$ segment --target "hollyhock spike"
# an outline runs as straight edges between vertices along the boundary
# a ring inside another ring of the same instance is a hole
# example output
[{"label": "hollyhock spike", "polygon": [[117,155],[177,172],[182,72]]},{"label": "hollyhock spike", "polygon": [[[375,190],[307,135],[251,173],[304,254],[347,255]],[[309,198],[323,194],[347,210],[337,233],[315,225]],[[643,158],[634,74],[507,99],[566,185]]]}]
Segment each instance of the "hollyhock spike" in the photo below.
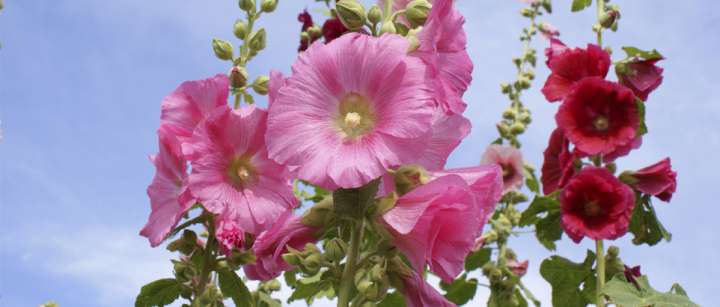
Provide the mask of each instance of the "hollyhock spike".
[{"label": "hollyhock spike", "polygon": [[574,242],[578,243],[585,237],[595,240],[613,240],[622,236],[627,232],[635,203],[635,195],[631,189],[611,174],[607,169],[598,167],[586,167],[570,180],[560,196],[561,210],[561,224],[565,232]]},{"label": "hollyhock spike", "polygon": [[431,86],[425,76],[426,67],[420,60],[406,55],[407,41],[397,35],[386,35],[378,38],[351,32],[326,45],[315,44],[302,54],[293,66],[293,73],[288,79],[269,109],[267,141],[269,154],[272,159],[293,169],[297,168],[299,178],[329,190],[359,187],[382,175],[388,168],[405,164],[418,159],[425,149],[430,133],[433,111]]},{"label": "hollyhock spike", "polygon": [[243,231],[253,234],[258,234],[271,226],[280,215],[297,204],[297,200],[293,194],[288,170],[268,158],[264,140],[267,114],[264,110],[252,106],[234,110],[222,109],[213,114],[195,131],[190,144],[196,155],[191,161],[192,171],[189,177],[189,187],[191,192],[204,206],[208,211],[219,214],[231,208],[239,215],[237,222]]}]

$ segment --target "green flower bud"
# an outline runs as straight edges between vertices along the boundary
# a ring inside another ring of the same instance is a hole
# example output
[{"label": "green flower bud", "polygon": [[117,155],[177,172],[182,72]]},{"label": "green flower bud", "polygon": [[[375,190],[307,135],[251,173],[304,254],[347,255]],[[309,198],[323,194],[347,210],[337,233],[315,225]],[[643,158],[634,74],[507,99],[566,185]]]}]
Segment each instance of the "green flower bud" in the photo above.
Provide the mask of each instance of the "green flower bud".
[{"label": "green flower bud", "polygon": [[255,80],[252,85],[253,90],[257,93],[261,95],[267,95],[268,91],[268,87],[269,79],[267,76],[260,76],[255,79]]},{"label": "green flower bud", "polygon": [[362,4],[355,0],[341,0],[336,3],[336,11],[339,18],[345,27],[353,31],[359,30],[361,28],[365,25],[365,10]]},{"label": "green flower bud", "polygon": [[301,41],[308,41],[310,40],[310,36],[308,32],[302,32],[301,35]]},{"label": "green flower bud", "polygon": [[502,83],[501,86],[501,90],[503,94],[507,94],[511,92],[511,85],[507,83]]},{"label": "green flower bud", "polygon": [[603,13],[601,15],[599,19],[599,23],[602,27],[607,28],[611,28],[616,22],[620,18],[620,14],[619,10],[617,6],[608,6],[608,9]]},{"label": "green flower bud", "polygon": [[281,285],[279,281],[276,279],[272,279],[272,280],[265,282],[262,285],[265,290],[269,292],[279,291],[281,289]]},{"label": "green flower bud", "polygon": [[379,23],[382,19],[382,12],[379,7],[376,4],[372,6],[368,12],[367,17],[368,21],[372,24],[375,24]]},{"label": "green flower bud", "polygon": [[315,275],[319,270],[321,266],[322,258],[323,257],[319,254],[312,254],[302,260],[302,267],[303,272],[309,275]]},{"label": "green flower bud", "polygon": [[240,66],[235,66],[231,68],[229,74],[229,78],[230,84],[232,88],[241,88],[246,86],[248,77],[248,72],[244,67]]},{"label": "green flower bud", "polygon": [[412,27],[416,27],[424,25],[427,19],[430,10],[432,6],[427,0],[413,0],[407,5],[405,13],[406,18],[409,22]]},{"label": "green flower bud", "polygon": [[238,19],[235,23],[233,28],[233,32],[235,36],[239,39],[244,39],[247,34],[247,24],[241,20]]},{"label": "green flower bud", "polygon": [[391,21],[387,21],[382,24],[380,31],[381,34],[387,34],[385,33],[396,34],[397,32],[397,30],[394,23]]},{"label": "green flower bud", "polygon": [[372,281],[383,281],[387,279],[387,276],[385,268],[380,264],[376,264],[370,269],[369,276]]},{"label": "green flower bud", "polygon": [[542,0],[542,4],[541,2],[542,7],[546,10],[547,13],[552,13],[552,5],[551,0]]},{"label": "green flower bud", "polygon": [[409,44],[408,53],[415,51],[419,47],[420,43],[418,38],[418,34],[421,30],[423,28],[419,27],[421,28],[417,28],[409,30],[406,36],[406,38],[409,42]]},{"label": "green flower bud", "polygon": [[313,27],[308,28],[307,32],[311,38],[316,39],[321,37],[322,35],[322,31],[320,27],[316,26],[311,26]]},{"label": "green flower bud", "polygon": [[525,130],[525,125],[521,123],[517,122],[510,127],[511,132],[514,134],[520,134],[524,132]]},{"label": "green flower bud", "polygon": [[239,0],[239,7],[244,11],[249,12],[255,10],[256,7],[255,0]]},{"label": "green flower bud", "polygon": [[498,123],[496,126],[497,129],[501,136],[506,137],[508,137],[510,134],[510,127],[506,124],[502,123]]},{"label": "green flower bud", "polygon": [[287,263],[291,265],[296,266],[300,265],[302,260],[296,253],[290,252],[282,255],[283,260]]},{"label": "green flower bud", "polygon": [[532,17],[536,14],[535,13],[532,9],[528,8],[523,8],[521,11],[521,15],[525,17]]},{"label": "green flower bud", "polygon": [[518,87],[522,89],[526,89],[530,88],[531,84],[530,80],[526,77],[525,76],[521,76],[517,81],[518,83]]},{"label": "green flower bud", "polygon": [[278,2],[278,0],[262,0],[261,5],[261,10],[264,12],[268,13],[272,12],[276,9]]},{"label": "green flower bud", "polygon": [[249,47],[253,50],[258,51],[263,50],[266,46],[266,32],[264,28],[261,28],[261,29],[252,34],[252,35],[249,42]]},{"label": "green flower bud", "polygon": [[519,121],[526,125],[530,124],[532,120],[530,114],[528,113],[522,113],[518,118]]},{"label": "green flower bud", "polygon": [[617,170],[617,165],[614,163],[609,163],[605,165],[605,168],[609,170],[610,172],[614,174]]},{"label": "green flower bud", "polygon": [[329,223],[327,223],[332,217],[333,205],[333,201],[332,197],[327,197],[311,207],[310,210],[305,211],[301,219],[301,222],[303,225],[317,227],[323,227]]},{"label": "green flower bud", "polygon": [[347,248],[347,244],[339,238],[334,238],[326,243],[325,248],[325,255],[330,261],[338,262],[344,258],[346,253]]},{"label": "green flower bud", "polygon": [[218,39],[213,39],[212,44],[213,50],[216,56],[217,57],[222,60],[228,60],[228,61],[233,59],[233,46],[228,42],[224,40]]},{"label": "green flower bud", "polygon": [[608,257],[612,257],[615,258],[619,256],[619,251],[620,253],[619,247],[613,245],[609,247],[607,251]]},{"label": "green flower bud", "polygon": [[510,120],[514,119],[516,115],[516,110],[515,112],[514,108],[507,108],[503,113],[503,118]]},{"label": "green flower bud", "polygon": [[395,187],[397,192],[401,195],[403,195],[411,191],[415,188],[428,182],[429,178],[426,170],[422,166],[416,165],[406,165],[399,168],[394,174]]}]

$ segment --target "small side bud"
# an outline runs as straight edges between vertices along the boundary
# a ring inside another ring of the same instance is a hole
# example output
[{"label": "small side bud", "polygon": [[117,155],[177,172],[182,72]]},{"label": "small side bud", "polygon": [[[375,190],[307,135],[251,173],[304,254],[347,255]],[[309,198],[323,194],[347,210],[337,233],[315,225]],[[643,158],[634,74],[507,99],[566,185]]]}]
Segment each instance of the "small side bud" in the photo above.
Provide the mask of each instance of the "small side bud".
[{"label": "small side bud", "polygon": [[364,26],[366,17],[365,10],[362,4],[355,0],[341,0],[336,3],[336,9],[335,7],[338,16],[343,25],[352,31],[358,30]]},{"label": "small side bud", "polygon": [[262,12],[264,12],[268,13],[272,12],[276,9],[278,2],[278,0],[263,0],[261,3],[261,8]]},{"label": "small side bud", "polygon": [[317,39],[321,37],[322,35],[322,29],[319,27],[315,25],[309,28],[308,28],[307,32],[312,39]]},{"label": "small side bud", "polygon": [[252,35],[249,42],[249,47],[253,50],[258,51],[263,50],[266,46],[266,32],[264,28],[261,28],[253,34]]},{"label": "small side bud", "polygon": [[427,172],[423,167],[416,165],[406,165],[401,167],[394,173],[395,185],[396,190],[398,194],[403,195],[411,191],[415,188],[421,185],[426,184],[429,180]]},{"label": "small side bud", "polygon": [[345,256],[347,248],[347,244],[343,241],[338,238],[331,239],[333,240],[328,241],[325,247],[325,254],[328,260],[336,262],[342,260]]},{"label": "small side bud", "polygon": [[247,24],[241,20],[238,19],[235,23],[233,28],[233,32],[235,36],[239,39],[243,40],[247,34]]},{"label": "small side bud", "polygon": [[382,19],[382,12],[378,6],[379,5],[373,5],[368,12],[367,17],[368,21],[373,25],[379,23]]},{"label": "small side bud", "polygon": [[241,88],[246,86],[248,78],[248,72],[244,67],[240,66],[235,66],[230,69],[229,78],[230,84],[232,88]]},{"label": "small side bud", "polygon": [[516,122],[510,127],[510,131],[514,134],[520,134],[524,132],[525,130],[525,125],[521,123]]},{"label": "small side bud", "polygon": [[239,7],[244,11],[249,12],[255,10],[256,7],[255,0],[239,0]]},{"label": "small side bud", "polygon": [[233,49],[232,45],[228,42],[224,40],[218,39],[213,39],[212,44],[213,50],[215,54],[219,59],[228,61],[233,59]]},{"label": "small side bud", "polygon": [[258,94],[263,95],[267,95],[268,91],[268,87],[269,79],[267,76],[260,76],[255,79],[255,80],[252,85],[253,90]]},{"label": "small side bud", "polygon": [[502,113],[503,118],[510,120],[514,119],[515,118],[517,113],[516,112],[513,108],[508,108]]},{"label": "small side bud", "polygon": [[391,21],[387,21],[383,23],[383,24],[380,31],[381,34],[385,34],[388,33],[393,34],[397,33],[397,30],[394,23]]},{"label": "small side bud", "polygon": [[427,19],[430,10],[432,6],[427,0],[414,0],[408,4],[406,8],[405,15],[410,24],[413,28],[424,25]]}]

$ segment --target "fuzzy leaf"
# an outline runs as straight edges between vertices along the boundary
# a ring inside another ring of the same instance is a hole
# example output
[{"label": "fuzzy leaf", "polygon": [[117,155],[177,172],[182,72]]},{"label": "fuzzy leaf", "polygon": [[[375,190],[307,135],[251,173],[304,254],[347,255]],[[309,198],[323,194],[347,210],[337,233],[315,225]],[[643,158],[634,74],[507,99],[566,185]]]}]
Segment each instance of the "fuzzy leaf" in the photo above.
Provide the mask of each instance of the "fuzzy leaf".
[{"label": "fuzzy leaf", "polygon": [[137,297],[135,303],[135,307],[147,307],[158,306],[160,307],[168,305],[175,301],[180,296],[180,284],[176,279],[168,278],[154,281],[142,287],[140,293]]},{"label": "fuzzy leaf", "polygon": [[582,10],[592,5],[592,0],[573,0],[571,10],[573,12],[577,12]]},{"label": "fuzzy leaf", "polygon": [[575,263],[565,258],[558,256],[553,256],[543,261],[540,268],[540,272],[543,278],[551,284],[552,288],[552,306],[577,307],[584,307],[589,303],[582,292],[581,286],[589,276],[594,276],[592,267],[595,260],[595,255],[589,250],[583,263]]},{"label": "fuzzy leaf", "polygon": [[526,178],[525,183],[529,190],[537,194],[539,193],[539,182],[535,174],[535,170],[530,166],[529,165],[525,165],[523,169],[524,171],[524,177]]},{"label": "fuzzy leaf", "polygon": [[254,306],[254,302],[251,293],[240,278],[234,271],[224,270],[218,270],[218,280],[221,291],[225,297],[230,297],[237,307],[247,307]]},{"label": "fuzzy leaf", "polygon": [[620,307],[700,307],[688,298],[684,290],[676,284],[667,292],[661,292],[657,291],[650,286],[646,275],[636,278],[638,284],[641,289],[637,289],[634,284],[627,282],[622,274],[617,274],[611,281],[607,283],[603,289],[603,293],[608,296],[610,301]]}]

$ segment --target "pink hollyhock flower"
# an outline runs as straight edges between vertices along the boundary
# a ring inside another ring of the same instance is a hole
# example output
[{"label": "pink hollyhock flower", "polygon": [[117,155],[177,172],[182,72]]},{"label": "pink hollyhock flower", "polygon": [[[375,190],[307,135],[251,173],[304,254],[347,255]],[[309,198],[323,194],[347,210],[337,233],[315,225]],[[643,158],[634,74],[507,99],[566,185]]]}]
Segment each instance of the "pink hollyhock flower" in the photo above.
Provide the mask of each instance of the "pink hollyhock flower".
[{"label": "pink hollyhock flower", "polygon": [[569,94],[574,84],[583,79],[589,77],[598,77],[603,78],[607,75],[611,62],[609,54],[598,46],[589,43],[586,49],[577,48],[573,49],[567,48],[558,40],[551,40],[551,47],[545,52],[548,57],[547,64],[551,71],[542,91],[548,101],[552,102],[562,100],[565,96]]},{"label": "pink hollyhock flower", "polygon": [[405,298],[405,304],[409,307],[426,307],[430,306],[437,307],[455,307],[456,305],[449,301],[432,286],[425,281],[422,276],[414,272],[413,272],[412,276],[402,276],[403,287],[401,291]]},{"label": "pink hollyhock flower", "polygon": [[327,189],[359,187],[384,174],[389,167],[401,165],[419,158],[426,148],[433,117],[432,90],[425,76],[426,66],[418,59],[406,55],[408,41],[398,35],[385,35],[379,38],[350,32],[328,44],[315,44],[299,57],[293,67],[293,73],[286,81],[269,110],[267,141],[270,157],[280,163],[296,169],[300,178]]},{"label": "pink hollyhock flower", "polygon": [[573,241],[578,243],[585,237],[595,240],[605,239],[614,240],[624,235],[627,231],[635,202],[635,196],[632,189],[617,179],[606,168],[592,167],[586,167],[570,180],[560,196],[561,210],[561,224],[564,230]]},{"label": "pink hollyhock flower", "polygon": [[520,277],[524,276],[527,272],[528,267],[529,265],[529,261],[527,260],[521,261],[521,262],[514,259],[511,259],[507,261],[507,265],[513,274],[519,277]]},{"label": "pink hollyhock flower", "polygon": [[482,215],[487,217],[484,220],[495,210],[495,206],[502,196],[504,187],[503,183],[502,168],[497,165],[480,165],[478,166],[457,168],[439,171],[430,172],[429,179],[432,180],[449,175],[458,175],[468,184],[476,199],[478,209]]},{"label": "pink hollyhock flower", "polygon": [[656,66],[657,62],[663,59],[662,57],[657,59],[647,60],[635,60],[625,64],[621,65],[622,69],[617,69],[619,82],[632,90],[640,100],[646,101],[650,93],[660,86],[663,80],[663,68]]},{"label": "pink hollyhock flower", "polygon": [[[168,130],[183,143],[188,141],[197,125],[214,111],[217,107],[228,107],[227,102],[229,90],[229,82],[228,77],[224,74],[219,74],[213,77],[204,80],[192,81],[187,81],[183,83],[172,93],[163,99],[161,106],[161,125],[168,125],[175,128]],[[185,155],[189,154],[182,148]]]},{"label": "pink hollyhock flower", "polygon": [[179,143],[169,135],[173,135],[173,127],[162,125],[158,132],[159,136],[159,153],[150,159],[157,169],[152,182],[146,190],[151,202],[151,213],[147,223],[140,232],[140,235],[147,237],[152,247],[158,246],[175,227],[186,211],[196,202],[187,191],[187,163],[182,156]]},{"label": "pink hollyhock flower", "polygon": [[575,159],[582,156],[569,150],[569,141],[566,137],[562,129],[556,128],[551,134],[548,146],[544,152],[544,160],[541,171],[541,180],[544,194],[548,195],[565,186],[566,182],[575,174],[574,163]]},{"label": "pink hollyhock flower", "polygon": [[427,147],[419,159],[411,162],[422,166],[426,169],[431,171],[443,169],[449,156],[461,142],[470,132],[472,125],[468,119],[459,114],[446,114],[438,107],[433,116],[431,131],[431,135],[427,143]]},{"label": "pink hollyhock flower", "polygon": [[235,110],[223,109],[211,115],[195,132],[191,140],[192,149],[197,153],[197,157],[191,161],[192,171],[189,177],[189,187],[193,195],[211,212],[220,214],[232,206],[239,216],[237,222],[241,229],[252,234],[258,234],[267,229],[286,211],[296,205],[297,201],[292,192],[289,173],[286,168],[269,159],[264,141],[267,112],[254,106]]},{"label": "pink hollyhock flower", "polygon": [[671,162],[670,158],[666,158],[654,164],[636,171],[631,174],[633,178],[637,180],[633,185],[634,188],[641,192],[648,194],[653,195],[666,202],[670,201],[674,192],[675,192],[677,183],[676,180],[677,173],[672,170]]},{"label": "pink hollyhock flower", "polygon": [[223,212],[216,217],[216,225],[215,236],[219,244],[221,251],[226,255],[231,255],[233,249],[242,250],[245,239],[245,233],[240,225],[241,216],[239,216],[235,207],[230,206],[225,208]]},{"label": "pink hollyhock flower", "polygon": [[488,146],[481,160],[481,164],[497,164],[502,168],[503,188],[504,193],[522,186],[523,180],[524,163],[521,152],[517,149],[515,147],[493,144]]},{"label": "pink hollyhock flower", "polygon": [[279,94],[279,90],[286,84],[286,79],[281,72],[273,70],[270,72],[268,86],[268,109],[273,104],[274,100],[276,100]]},{"label": "pink hollyhock flower", "polygon": [[399,250],[402,251],[414,268],[419,272],[424,271],[425,264],[429,264],[430,270],[439,276],[443,281],[450,282],[463,270],[464,260],[466,256],[471,250],[486,221],[488,213],[478,203],[474,192],[462,177],[453,174],[440,177],[418,187],[399,198],[395,207],[383,215],[381,220],[394,237],[394,241]]},{"label": "pink hollyhock flower", "polygon": [[463,27],[465,19],[458,11],[454,9],[452,0],[435,0],[425,25],[418,35],[420,44],[417,50],[410,53],[421,58],[429,66],[428,75],[434,79],[435,101],[448,113],[463,113],[467,105],[461,99],[472,80],[473,64],[466,50],[467,40]]},{"label": "pink hollyhock flower", "polygon": [[593,155],[601,153],[606,154],[613,152],[620,146],[631,144],[635,140],[640,122],[639,109],[632,91],[616,83],[604,80],[598,77],[590,77],[579,81],[572,92],[565,98],[556,115],[556,121],[559,127],[563,129],[566,136],[579,150],[589,155]]},{"label": "pink hollyhock flower", "polygon": [[320,229],[302,224],[300,216],[294,216],[291,210],[289,210],[277,220],[270,229],[260,234],[257,238],[253,245],[253,251],[257,258],[256,263],[244,266],[244,272],[249,279],[266,281],[279,276],[281,272],[288,270],[292,267],[283,260],[282,255],[288,252],[288,246],[301,251],[307,243],[317,242],[319,238],[317,233]]}]

